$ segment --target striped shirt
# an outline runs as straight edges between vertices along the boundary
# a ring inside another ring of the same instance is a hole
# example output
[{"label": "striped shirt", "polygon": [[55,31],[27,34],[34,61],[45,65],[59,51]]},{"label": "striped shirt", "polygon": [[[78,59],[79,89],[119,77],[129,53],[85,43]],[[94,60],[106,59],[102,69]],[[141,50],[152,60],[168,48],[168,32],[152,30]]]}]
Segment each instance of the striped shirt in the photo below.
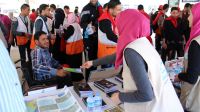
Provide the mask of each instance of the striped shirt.
[{"label": "striped shirt", "polygon": [[33,71],[35,79],[35,80],[39,80],[39,81],[43,80],[47,80],[52,78],[56,76],[57,68],[61,67],[61,64],[60,66],[59,62],[52,58],[50,54],[48,49],[44,49],[40,47],[37,46],[32,52],[31,54],[32,62]]},{"label": "striped shirt", "polygon": [[26,112],[26,108],[22,92],[21,84],[20,84],[17,72],[15,67],[14,66],[13,62],[12,62],[8,53],[1,40],[0,41],[0,112]]}]

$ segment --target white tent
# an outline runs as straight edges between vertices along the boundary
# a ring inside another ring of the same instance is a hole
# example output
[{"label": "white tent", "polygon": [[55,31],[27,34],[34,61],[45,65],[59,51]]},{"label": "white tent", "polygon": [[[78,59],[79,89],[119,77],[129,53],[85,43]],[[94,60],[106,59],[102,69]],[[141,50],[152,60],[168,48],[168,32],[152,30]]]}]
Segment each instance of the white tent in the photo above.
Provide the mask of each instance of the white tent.
[{"label": "white tent", "polygon": [[[48,4],[54,4],[58,7],[63,8],[64,5],[66,5],[70,6],[71,11],[73,11],[76,5],[77,6],[79,7],[79,11],[81,11],[84,6],[90,1],[88,0],[0,0],[0,9],[5,11],[3,11],[3,13],[7,13],[9,11],[19,12],[20,6],[24,3],[29,3],[31,8],[35,8],[35,9],[39,7],[39,5],[43,3]],[[143,4],[146,12],[148,12],[148,13],[152,11],[152,9],[157,9],[159,5],[168,3],[168,0],[120,0],[122,3],[124,9],[131,8],[138,8],[136,7],[140,4]],[[180,1],[179,6],[182,10],[183,8],[185,3],[182,3],[182,0],[178,0]],[[102,5],[108,2],[110,0],[99,0],[99,1]]]}]

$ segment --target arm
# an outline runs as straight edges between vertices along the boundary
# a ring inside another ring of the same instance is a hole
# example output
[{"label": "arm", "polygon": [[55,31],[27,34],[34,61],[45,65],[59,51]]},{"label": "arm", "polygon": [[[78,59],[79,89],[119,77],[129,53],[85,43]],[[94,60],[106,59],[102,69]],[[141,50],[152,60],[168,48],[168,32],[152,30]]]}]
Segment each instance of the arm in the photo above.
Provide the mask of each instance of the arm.
[{"label": "arm", "polygon": [[164,28],[165,32],[164,30],[164,36],[166,40],[169,40],[174,38],[178,39],[176,38],[182,38],[183,40],[182,35],[177,31],[179,30],[176,30],[170,21],[166,20],[164,23]]},{"label": "arm", "polygon": [[158,23],[158,26],[160,30],[162,29],[163,25],[163,18],[164,20],[163,16],[160,16],[157,23]]},{"label": "arm", "polygon": [[188,56],[188,66],[187,73],[182,73],[178,75],[179,79],[181,79],[183,81],[190,82],[188,83],[195,84],[197,80],[200,73],[200,57],[199,59],[200,55],[200,48],[199,44],[195,41],[192,41],[192,42],[189,49]]},{"label": "arm", "polygon": [[100,65],[111,64],[115,63],[116,55],[116,53],[113,54],[99,59],[94,60],[93,63],[94,68],[95,67]]},{"label": "arm", "polygon": [[104,33],[106,33],[108,39],[116,43],[117,43],[118,38],[116,34],[113,32],[111,22],[108,20],[103,20],[99,22],[99,26],[100,30]]},{"label": "arm", "polygon": [[57,69],[52,68],[48,66],[43,65],[41,61],[40,61],[42,58],[39,50],[37,49],[36,51],[35,49],[32,53],[32,57],[31,55],[32,61],[33,71],[38,74],[40,74],[52,76],[56,76]]},{"label": "arm", "polygon": [[8,31],[7,30],[1,21],[0,22],[0,27],[5,37],[6,36],[8,35]]},{"label": "arm", "polygon": [[67,40],[74,34],[74,30],[75,30],[73,26],[71,25],[65,30],[64,28],[64,39]]},{"label": "arm", "polygon": [[156,17],[153,22],[153,25],[156,25],[158,21],[159,17],[160,19],[161,13],[158,12],[157,16]]},{"label": "arm", "polygon": [[84,7],[81,14],[81,18],[80,25],[83,29],[86,29],[88,24],[91,22],[90,17],[90,11],[85,8]]},{"label": "arm", "polygon": [[61,67],[60,63],[56,60],[55,60],[53,57],[51,61],[53,68],[57,68]]},{"label": "arm", "polygon": [[11,19],[7,16],[5,16],[5,23],[4,21],[5,26],[8,31],[9,32],[11,28]]},{"label": "arm", "polygon": [[35,23],[35,32],[42,31],[43,24],[42,20],[38,19]]},{"label": "arm", "polygon": [[140,102],[146,102],[151,101],[154,97],[154,93],[150,82],[148,78],[147,70],[145,66],[145,63],[143,59],[137,52],[129,48],[125,50],[125,58],[128,66],[130,70],[132,75],[132,79],[135,81],[137,89],[136,91],[130,92],[120,93],[119,96],[120,100],[123,102],[135,103]]}]

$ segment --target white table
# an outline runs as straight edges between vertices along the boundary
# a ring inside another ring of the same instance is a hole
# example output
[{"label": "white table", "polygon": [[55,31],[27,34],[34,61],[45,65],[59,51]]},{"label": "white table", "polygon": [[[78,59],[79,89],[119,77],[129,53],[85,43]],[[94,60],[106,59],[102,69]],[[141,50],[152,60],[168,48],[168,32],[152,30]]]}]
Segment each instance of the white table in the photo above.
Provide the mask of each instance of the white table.
[{"label": "white table", "polygon": [[[89,84],[93,91],[98,91],[101,95],[103,99],[103,100],[107,105],[108,106],[103,109],[107,109],[112,107],[117,106],[113,101],[112,103],[112,100],[108,97],[107,97],[105,93],[99,89],[95,87],[93,82],[90,82]],[[73,87],[71,87],[69,88],[72,93],[77,100],[84,110],[87,110],[87,108],[82,100],[82,98],[80,98],[74,90]],[[122,86],[123,85],[119,82],[114,79],[116,78],[108,78],[110,79],[106,79],[108,80],[116,84],[117,84],[117,89],[122,92],[123,91]],[[123,104],[122,104],[118,106],[122,107],[120,108],[123,108]]]}]

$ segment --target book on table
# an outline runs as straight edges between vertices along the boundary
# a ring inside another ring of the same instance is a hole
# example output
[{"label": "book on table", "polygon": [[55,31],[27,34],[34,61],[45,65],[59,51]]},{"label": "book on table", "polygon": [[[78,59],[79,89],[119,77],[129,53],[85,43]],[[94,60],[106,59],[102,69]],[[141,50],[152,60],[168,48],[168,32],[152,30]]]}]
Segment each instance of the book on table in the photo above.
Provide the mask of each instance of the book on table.
[{"label": "book on table", "polygon": [[120,81],[118,82],[123,83],[123,79],[122,74],[119,74],[115,76],[115,80]]},{"label": "book on table", "polygon": [[94,92],[91,88],[87,83],[74,83],[73,86],[74,86],[74,90],[79,96],[80,97],[82,98],[90,96],[92,93],[94,96]]},{"label": "book on table", "polygon": [[117,90],[117,85],[116,84],[109,81],[105,79],[104,80],[96,81],[94,82],[94,86],[100,89],[101,90],[106,93],[112,92]]}]

